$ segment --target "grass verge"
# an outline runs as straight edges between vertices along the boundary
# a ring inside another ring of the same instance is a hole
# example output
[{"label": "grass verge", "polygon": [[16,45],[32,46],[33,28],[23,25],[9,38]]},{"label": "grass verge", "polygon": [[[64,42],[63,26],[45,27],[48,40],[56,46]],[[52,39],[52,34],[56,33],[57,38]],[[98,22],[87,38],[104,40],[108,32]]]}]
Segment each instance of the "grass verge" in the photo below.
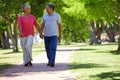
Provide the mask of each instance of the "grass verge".
[{"label": "grass verge", "polygon": [[87,45],[88,46],[79,46],[79,50],[75,51],[72,55],[71,57],[72,59],[72,64],[70,66],[70,70],[72,70],[76,75],[76,80],[120,80],[120,54],[119,54],[116,52],[117,48],[118,47],[116,43],[113,43],[109,44],[95,45],[91,46]]},{"label": "grass verge", "polygon": [[[15,53],[14,53],[12,49],[0,49],[0,73],[1,73],[5,70],[14,66],[17,65],[21,64],[23,62],[22,59],[23,61],[23,56],[21,48],[20,47],[19,52]],[[33,58],[37,55],[43,52],[44,51],[44,47],[43,46],[39,47],[41,46],[37,47],[33,46],[33,48],[32,53],[33,51],[32,55],[33,53]]]}]

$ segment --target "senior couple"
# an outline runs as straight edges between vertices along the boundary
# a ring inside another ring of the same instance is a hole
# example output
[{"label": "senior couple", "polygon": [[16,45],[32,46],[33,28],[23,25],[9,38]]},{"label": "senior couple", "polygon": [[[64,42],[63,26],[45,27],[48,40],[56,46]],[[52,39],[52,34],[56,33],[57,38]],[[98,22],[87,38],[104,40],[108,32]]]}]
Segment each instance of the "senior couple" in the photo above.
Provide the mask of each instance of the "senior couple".
[{"label": "senior couple", "polygon": [[23,6],[23,8],[24,14],[20,15],[18,18],[18,26],[20,33],[20,42],[22,49],[23,53],[23,57],[24,67],[30,66],[34,65],[32,63],[32,48],[33,42],[34,30],[34,26],[35,26],[40,35],[40,38],[44,38],[44,42],[47,56],[48,60],[48,62],[47,66],[54,67],[55,65],[55,58],[56,54],[57,42],[58,40],[61,41],[62,35],[62,27],[61,22],[60,15],[54,11],[54,7],[55,8],[53,4],[49,3],[46,7],[46,11],[47,13],[43,15],[42,20],[41,28],[37,21],[34,15],[30,14],[31,6],[29,4],[25,3]]}]

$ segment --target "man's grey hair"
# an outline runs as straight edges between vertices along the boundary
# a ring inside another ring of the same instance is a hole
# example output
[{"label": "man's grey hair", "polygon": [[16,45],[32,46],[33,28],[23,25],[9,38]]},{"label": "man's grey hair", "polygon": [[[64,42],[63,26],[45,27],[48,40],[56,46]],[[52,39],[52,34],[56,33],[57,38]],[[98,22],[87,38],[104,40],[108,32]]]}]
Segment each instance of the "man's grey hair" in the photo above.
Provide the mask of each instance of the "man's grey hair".
[{"label": "man's grey hair", "polygon": [[55,8],[54,4],[50,3],[47,4],[47,5],[50,9],[51,7],[53,11]]}]

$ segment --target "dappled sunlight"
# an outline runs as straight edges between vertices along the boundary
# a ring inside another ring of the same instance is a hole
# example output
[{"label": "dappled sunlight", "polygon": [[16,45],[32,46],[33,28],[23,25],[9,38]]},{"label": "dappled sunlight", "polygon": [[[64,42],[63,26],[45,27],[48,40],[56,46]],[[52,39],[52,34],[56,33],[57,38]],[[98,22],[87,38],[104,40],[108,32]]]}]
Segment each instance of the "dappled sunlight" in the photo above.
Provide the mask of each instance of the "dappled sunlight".
[{"label": "dappled sunlight", "polygon": [[73,64],[70,65],[70,69],[84,69],[97,68],[101,68],[110,67],[103,64],[98,64],[92,63],[88,63],[82,64],[84,63],[78,64],[77,63],[75,64],[71,65]]},{"label": "dappled sunlight", "polygon": [[114,55],[120,55],[120,52],[116,51],[118,50],[114,50],[109,52],[112,53]]},{"label": "dappled sunlight", "polygon": [[91,79],[93,77],[100,79],[104,80],[102,79],[107,80],[109,80],[107,79],[112,80],[120,80],[120,71],[112,71],[110,72],[103,72],[103,73],[91,76],[90,75]]}]

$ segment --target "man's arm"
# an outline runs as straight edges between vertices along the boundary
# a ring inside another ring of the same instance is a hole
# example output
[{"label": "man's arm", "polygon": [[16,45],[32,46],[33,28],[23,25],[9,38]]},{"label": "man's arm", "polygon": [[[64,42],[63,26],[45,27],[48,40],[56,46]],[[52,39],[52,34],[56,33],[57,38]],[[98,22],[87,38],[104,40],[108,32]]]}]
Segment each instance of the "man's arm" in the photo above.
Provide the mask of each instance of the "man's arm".
[{"label": "man's arm", "polygon": [[59,42],[61,42],[62,36],[62,24],[60,24],[62,23],[58,24],[59,34],[59,38],[58,36]]},{"label": "man's arm", "polygon": [[40,38],[42,38],[43,40],[44,34],[43,36],[44,24],[46,23],[42,22],[40,33]]}]

